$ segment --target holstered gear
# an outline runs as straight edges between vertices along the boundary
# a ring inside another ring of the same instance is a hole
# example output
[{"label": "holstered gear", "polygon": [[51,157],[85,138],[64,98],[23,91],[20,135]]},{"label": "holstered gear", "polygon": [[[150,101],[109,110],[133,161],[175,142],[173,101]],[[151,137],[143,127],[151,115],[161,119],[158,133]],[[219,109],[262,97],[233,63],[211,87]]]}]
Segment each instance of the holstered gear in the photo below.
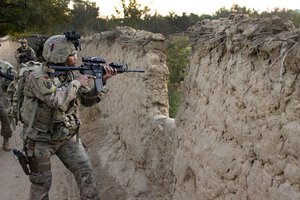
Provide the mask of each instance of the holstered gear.
[{"label": "holstered gear", "polygon": [[23,170],[26,175],[30,175],[33,171],[34,173],[48,171],[51,169],[50,157],[45,157],[37,158],[34,154],[35,145],[35,141],[28,139],[25,144],[24,149],[24,151],[22,152],[16,149],[13,149],[13,153],[17,156],[19,163],[21,166]]},{"label": "holstered gear", "polygon": [[27,158],[30,171],[31,172],[38,172],[49,171],[51,168],[50,157],[37,157],[34,155],[35,147],[35,142],[36,141],[28,139],[30,140],[27,140],[25,146],[25,150]]},{"label": "holstered gear", "polygon": [[13,152],[15,156],[17,156],[19,163],[21,166],[25,174],[28,175],[30,174],[30,170],[28,166],[28,160],[26,155],[22,152],[16,149],[13,149]]}]

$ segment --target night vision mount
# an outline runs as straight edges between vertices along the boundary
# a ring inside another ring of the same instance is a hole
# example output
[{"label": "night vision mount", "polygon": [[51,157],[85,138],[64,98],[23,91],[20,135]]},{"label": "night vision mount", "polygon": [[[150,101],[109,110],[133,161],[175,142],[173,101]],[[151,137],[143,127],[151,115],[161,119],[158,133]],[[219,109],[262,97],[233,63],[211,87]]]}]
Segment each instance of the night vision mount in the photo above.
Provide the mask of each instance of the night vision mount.
[{"label": "night vision mount", "polygon": [[81,35],[78,32],[74,31],[66,31],[68,32],[64,32],[64,34],[67,39],[67,40],[71,41],[74,45],[76,49],[77,51],[79,47],[79,50],[81,50],[80,39]]}]

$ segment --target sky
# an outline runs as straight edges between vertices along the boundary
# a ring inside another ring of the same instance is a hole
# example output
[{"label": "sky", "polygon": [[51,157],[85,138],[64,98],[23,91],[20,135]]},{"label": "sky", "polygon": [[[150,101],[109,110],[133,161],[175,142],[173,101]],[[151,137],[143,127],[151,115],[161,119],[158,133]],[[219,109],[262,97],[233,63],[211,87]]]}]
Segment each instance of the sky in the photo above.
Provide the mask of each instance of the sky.
[{"label": "sky", "polygon": [[[151,9],[151,13],[152,15],[155,11],[160,14],[164,16],[168,15],[170,11],[172,11],[181,16],[184,11],[187,14],[193,13],[199,15],[203,14],[207,14],[211,15],[216,12],[219,8],[224,7],[228,9],[234,4],[238,4],[239,6],[257,10],[259,12],[266,11],[270,11],[274,8],[279,7],[277,8],[300,9],[300,0],[136,0],[142,7],[147,6]],[[99,7],[101,16],[106,16],[117,15],[115,11],[116,6],[121,12],[122,8],[120,0],[89,0],[92,2],[96,2],[97,6]],[[129,1],[124,2],[130,2]]]}]

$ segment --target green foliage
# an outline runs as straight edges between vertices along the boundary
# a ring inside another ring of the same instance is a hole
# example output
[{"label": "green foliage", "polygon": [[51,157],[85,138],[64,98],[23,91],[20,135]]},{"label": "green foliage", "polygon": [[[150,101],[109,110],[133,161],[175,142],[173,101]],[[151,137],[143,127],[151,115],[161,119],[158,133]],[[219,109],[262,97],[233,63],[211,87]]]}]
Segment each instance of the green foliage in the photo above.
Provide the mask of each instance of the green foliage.
[{"label": "green foliage", "polygon": [[142,7],[140,6],[142,5],[136,2],[138,1],[134,0],[129,0],[128,6],[127,4],[126,6],[125,0],[121,0],[122,8],[124,10],[120,11],[117,9],[115,9],[118,15],[119,13],[119,15],[123,14],[124,22],[127,26],[130,26],[134,28],[139,28],[138,23],[145,17],[149,15],[150,9],[150,8],[146,6]]},{"label": "green foliage", "polygon": [[230,16],[231,13],[229,9],[228,11],[225,7],[221,7],[223,8],[218,9],[213,16],[215,17],[213,18],[224,18]]},{"label": "green foliage", "polygon": [[235,4],[233,4],[231,8],[228,10],[224,7],[221,8],[217,10],[213,16],[213,18],[217,19],[220,18],[224,18],[228,17],[232,14],[247,14],[251,17],[257,17],[259,15],[257,11],[253,9],[249,9],[245,7],[240,7],[239,5]]},{"label": "green foliage", "polygon": [[26,33],[35,32],[44,33],[48,32],[55,31],[57,26],[61,24],[68,24],[69,20],[68,12],[69,10],[68,6],[71,0],[42,0],[44,1],[36,0],[13,0],[15,1],[7,0],[3,0],[0,4],[1,5],[0,16],[0,35],[4,35],[9,34],[14,35],[18,33]]},{"label": "green foliage", "polygon": [[181,91],[178,88],[170,86],[168,88],[169,107],[169,117],[174,118],[175,118],[182,101],[182,95]]},{"label": "green foliage", "polygon": [[5,35],[14,31],[21,31],[24,26],[24,21],[22,18],[16,22],[14,23],[10,23],[13,22],[16,18],[20,18],[20,13],[22,5],[23,6],[27,4],[25,2],[17,1],[11,2],[13,1],[3,0],[5,1],[0,1],[0,8],[1,6],[0,13],[0,35]]},{"label": "green foliage", "polygon": [[169,67],[170,74],[169,79],[170,84],[174,84],[178,83],[183,80],[184,76],[184,72],[187,60],[187,58],[191,51],[191,47],[189,45],[188,38],[184,36],[173,36],[172,41],[168,46],[167,49],[167,64]]},{"label": "green foliage", "polygon": [[169,22],[167,18],[162,16],[157,13],[156,13],[152,16],[146,16],[142,23],[140,23],[140,29],[150,31],[154,33],[161,33],[164,35],[168,35],[173,32],[173,28],[171,24]]},{"label": "green foliage", "polygon": [[170,73],[169,78],[168,86],[169,94],[169,103],[170,107],[169,112],[170,117],[174,118],[175,117],[179,107],[181,103],[181,94],[180,85],[184,78],[184,75],[188,57],[191,51],[191,47],[189,45],[188,37],[179,35],[174,35],[176,36],[172,36],[169,40],[169,43],[167,49],[167,65],[169,68]]},{"label": "green foliage", "polygon": [[82,35],[86,35],[92,32],[96,32],[98,27],[97,19],[98,15],[99,7],[96,7],[96,3],[95,2],[83,1],[78,1],[74,3],[73,8],[70,12],[72,20],[71,25],[71,29],[79,31]]},{"label": "green foliage", "polygon": [[280,9],[276,8],[270,12],[262,12],[260,15],[256,10],[238,6],[240,5],[235,4],[229,9],[221,8],[212,15],[201,15],[182,13],[182,15],[178,15],[173,12],[169,12],[168,16],[163,16],[157,13],[150,15],[150,8],[147,6],[143,6],[136,0],[121,0],[122,10],[116,10],[117,16],[112,15],[111,18],[99,18],[99,8],[93,0],[35,0],[0,0],[0,37],[8,34],[13,35],[37,33],[38,34],[45,34],[49,35],[73,29],[80,31],[84,35],[111,29],[117,26],[129,26],[137,29],[141,29],[157,33],[161,33],[166,36],[172,34],[186,31],[191,26],[204,19],[215,19],[227,17],[235,13],[247,14],[252,17],[267,17],[273,15],[277,15],[283,18],[291,20],[298,29],[300,25],[300,14],[299,10]]},{"label": "green foliage", "polygon": [[262,12],[260,16],[263,17],[270,17],[274,15],[278,16],[285,19],[290,20],[292,21],[296,28],[300,28],[300,10],[296,10],[284,9],[275,8],[270,12]]}]

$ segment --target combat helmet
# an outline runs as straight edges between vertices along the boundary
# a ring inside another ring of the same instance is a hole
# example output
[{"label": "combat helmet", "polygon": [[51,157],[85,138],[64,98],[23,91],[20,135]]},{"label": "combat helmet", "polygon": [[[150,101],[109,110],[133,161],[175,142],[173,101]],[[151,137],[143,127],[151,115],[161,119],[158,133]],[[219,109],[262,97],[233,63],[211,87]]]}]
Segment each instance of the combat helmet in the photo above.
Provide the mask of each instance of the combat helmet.
[{"label": "combat helmet", "polygon": [[23,38],[18,41],[22,44],[28,44],[28,43],[27,39]]},{"label": "combat helmet", "polygon": [[[67,32],[63,34],[65,35],[55,35],[48,38],[45,42],[43,50],[43,56],[46,61],[52,63],[56,64],[59,63],[63,63],[67,60],[68,56],[73,55],[77,53],[77,49],[79,42],[80,35],[78,34],[76,38],[74,37],[70,37],[70,32]],[[76,41],[78,43],[75,43],[75,39]]]}]

